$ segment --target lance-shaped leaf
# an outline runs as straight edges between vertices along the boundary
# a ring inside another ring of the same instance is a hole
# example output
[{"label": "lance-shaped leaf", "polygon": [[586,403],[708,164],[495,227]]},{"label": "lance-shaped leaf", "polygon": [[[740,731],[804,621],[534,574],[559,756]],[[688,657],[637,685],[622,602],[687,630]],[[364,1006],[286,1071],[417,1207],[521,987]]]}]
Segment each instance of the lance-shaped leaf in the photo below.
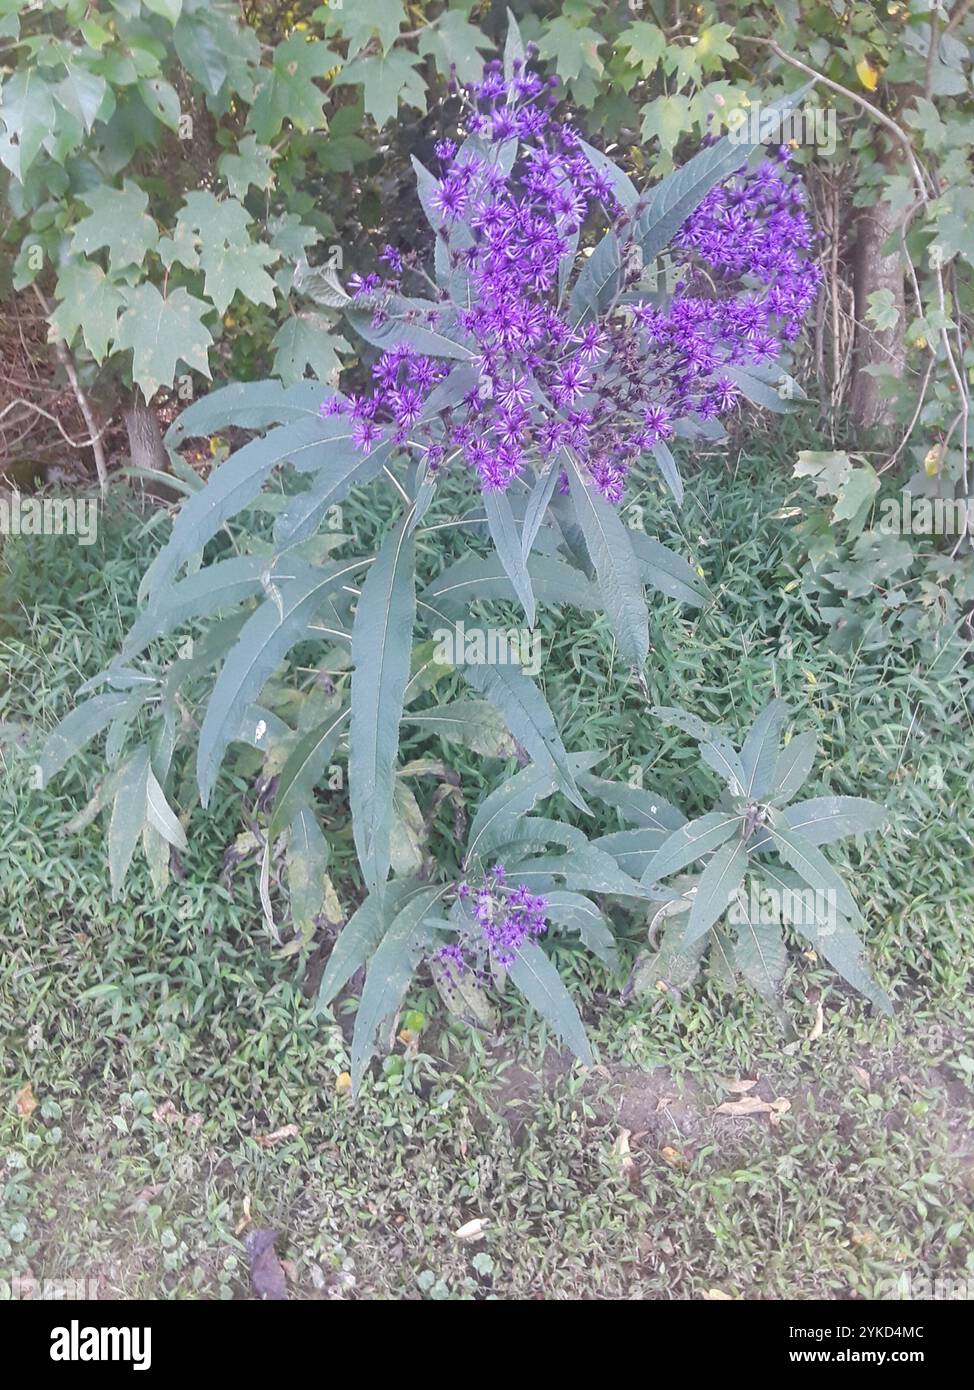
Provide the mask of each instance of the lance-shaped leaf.
[{"label": "lance-shaped leaf", "polygon": [[516,755],[516,747],[500,712],[486,701],[462,698],[452,702],[416,712],[407,711],[404,722],[434,733],[448,742],[460,744],[483,756],[505,758]]},{"label": "lance-shaped leaf", "polygon": [[794,803],[784,810],[783,816],[791,830],[808,843],[816,846],[833,842],[848,836],[867,833],[881,829],[886,822],[888,813],[883,805],[864,798],[833,796],[806,800]]},{"label": "lance-shaped leaf", "polygon": [[108,857],[113,899],[118,897],[135,849],[147,820],[147,786],[150,773],[150,752],[147,745],[140,745],[130,756],[120,771],[108,828]]},{"label": "lance-shaped leaf", "polygon": [[[515,591],[498,555],[483,558],[467,555],[446,569],[422,594],[422,601],[432,608],[447,613],[466,607],[476,598],[514,599]],[[526,562],[534,593],[539,600],[552,605],[565,603],[590,611],[599,607],[598,595],[583,574],[562,560],[536,553]]]},{"label": "lance-shaped leaf", "polygon": [[773,799],[781,805],[792,799],[807,779],[814,761],[817,747],[814,734],[807,732],[793,737],[778,755],[774,776]]},{"label": "lance-shaped leaf", "polygon": [[660,441],[653,445],[651,451],[655,461],[666,483],[678,506],[682,506],[684,498],[684,486],[674,457],[666,442]]},{"label": "lance-shaped leaf", "polygon": [[704,580],[686,560],[654,539],[647,536],[641,531],[629,528],[630,542],[640,567],[642,581],[667,596],[698,608],[712,597]]},{"label": "lance-shaped leaf", "polygon": [[734,796],[744,795],[745,774],[739,755],[727,737],[690,713],[676,707],[657,706],[653,711],[663,722],[672,724],[699,742],[701,760],[721,776]]},{"label": "lance-shaped leaf", "polygon": [[768,828],[773,847],[783,861],[796,871],[813,890],[824,894],[834,902],[839,912],[862,925],[864,919],[848,888],[836,870],[816,847],[790,828],[783,812],[771,811]]},{"label": "lance-shaped leaf", "polygon": [[715,852],[700,876],[693,899],[685,938],[688,945],[704,936],[727,909],[732,895],[736,893],[742,883],[748,864],[747,850],[739,838],[724,842]]},{"label": "lance-shaped leaf", "polygon": [[570,485],[577,518],[583,534],[587,551],[594,567],[607,614],[623,658],[629,666],[642,671],[649,653],[649,634],[648,615],[641,577],[628,530],[620,520],[617,510],[587,484],[574,458],[569,473]]},{"label": "lance-shaped leaf", "polygon": [[275,467],[285,461],[308,461],[311,454],[319,464],[329,458],[327,447],[330,441],[337,450],[342,436],[350,438],[351,426],[346,417],[302,418],[251,442],[225,460],[211,475],[205,487],[185,500],[176,518],[168,541],[149,569],[140,589],[154,604],[163,588],[171,582],[181,567],[211,539],[225,522],[252,502]]},{"label": "lance-shaped leaf", "polygon": [[733,835],[741,826],[741,817],[716,810],[690,821],[669,835],[650,861],[642,877],[642,884],[649,886],[679,871],[711,851],[716,849]]},{"label": "lance-shaped leaf", "polygon": [[531,1006],[541,1015],[558,1036],[585,1065],[592,1065],[593,1061],[591,1050],[577,1009],[556,968],[536,943],[525,940],[518,949],[513,963],[509,969],[509,976]]},{"label": "lance-shaped leaf", "polygon": [[351,487],[369,482],[376,477],[394,452],[394,445],[388,441],[380,442],[367,454],[362,454],[348,437],[329,446],[328,461],[308,489],[293,495],[277,518],[274,529],[275,544],[281,548],[292,548],[302,543],[316,533],[329,510],[346,496]]},{"label": "lance-shaped leaf", "polygon": [[[758,145],[733,141],[725,137],[698,153],[681,168],[665,178],[642,197],[645,207],[638,217],[634,232],[643,252],[644,264],[648,264],[671,243],[676,234],[712,188],[740,169]],[[762,114],[773,111],[783,113],[797,106],[810,88],[810,84],[763,109]]]},{"label": "lance-shaped leaf", "polygon": [[181,851],[187,850],[187,840],[182,825],[170,806],[162,787],[155,776],[150,762],[146,778],[146,822],[170,845]]},{"label": "lance-shaped leaf", "polygon": [[768,795],[772,787],[778,754],[778,747],[781,730],[789,712],[787,705],[783,701],[773,700],[758,716],[746,737],[741,749],[740,760],[744,775],[744,793],[749,801],[761,801]]},{"label": "lance-shaped leaf", "polygon": [[523,74],[526,54],[523,40],[517,22],[511,10],[507,7],[507,27],[503,58],[504,78],[505,84],[509,86],[515,77]]},{"label": "lance-shaped leaf", "polygon": [[505,493],[500,491],[487,491],[482,496],[491,536],[497,554],[524,610],[529,628],[535,625],[535,601],[529,572],[522,551],[522,544],[509,499]]},{"label": "lance-shaped leaf", "polygon": [[602,800],[605,804],[619,809],[624,819],[633,826],[672,831],[686,823],[686,817],[665,799],[652,790],[596,777],[585,772],[579,778],[579,783],[585,791]]},{"label": "lance-shaped leaf", "polygon": [[314,790],[328,766],[339,737],[350,714],[350,710],[346,709],[324,720],[302,736],[289,755],[281,771],[275,796],[274,807],[268,831],[268,838],[272,843],[291,822],[301,807],[310,804]]},{"label": "lance-shaped leaf", "polygon": [[[481,845],[487,833],[499,822],[511,823],[528,814],[539,801],[553,794],[559,787],[559,772],[547,759],[544,765],[529,765],[507,780],[483,801],[475,814],[469,833],[464,865],[468,866],[481,856]],[[574,777],[594,765],[603,755],[597,752],[567,754],[568,768]]]},{"label": "lance-shaped leaf", "polygon": [[613,832],[599,837],[591,843],[612,856],[624,872],[639,881],[656,853],[673,831],[662,826],[656,827],[643,826],[639,828]]},{"label": "lance-shaped leaf", "polygon": [[66,763],[115,720],[128,703],[129,695],[125,692],[110,692],[93,697],[71,711],[48,736],[42,749],[39,764],[41,781],[43,786],[64,767]]},{"label": "lance-shaped leaf", "polygon": [[755,364],[746,368],[732,365],[721,366],[721,374],[733,381],[749,402],[774,413],[791,414],[796,407],[794,402],[804,398],[804,392],[792,377],[779,368],[767,368]]},{"label": "lance-shaped leaf", "polygon": [[568,316],[573,327],[577,327],[587,319],[602,314],[609,309],[620,290],[623,282],[623,260],[621,243],[615,232],[610,231],[597,244],[585,261],[578,278],[570,294]]},{"label": "lance-shaped leaf", "polygon": [[248,706],[256,700],[263,686],[293,646],[306,637],[308,625],[329,592],[369,562],[360,558],[319,568],[290,566],[296,577],[279,582],[273,594],[247,620],[216,681],[201,728],[197,759],[197,777],[202,803],[206,807],[227,746],[236,735]]},{"label": "lance-shaped leaf", "polygon": [[633,879],[620,868],[612,856],[593,843],[574,845],[567,853],[560,855],[547,855],[531,859],[519,859],[512,849],[506,856],[511,876],[523,881],[537,892],[545,892],[554,882],[556,876],[562,879],[566,888],[578,891],[644,899],[653,897],[638,881]]},{"label": "lance-shaped leaf", "polygon": [[365,965],[374,953],[398,911],[412,895],[425,890],[414,880],[407,879],[397,880],[393,879],[384,885],[382,892],[368,895],[340,932],[328,960],[322,977],[314,1010],[316,1016],[327,1007],[356,972]]},{"label": "lance-shaped leaf", "polygon": [[357,1091],[369,1062],[373,1056],[379,1034],[385,1024],[392,1021],[399,1009],[421,955],[436,942],[436,929],[427,919],[436,903],[450,890],[450,885],[422,889],[397,912],[371,959],[355,1020],[351,1052],[352,1093]]},{"label": "lance-shaped leaf", "polygon": [[607,177],[621,206],[627,210],[633,207],[639,195],[631,180],[619,166],[605,154],[582,140],[578,140],[578,146],[596,172]]},{"label": "lance-shaped leaf", "polygon": [[608,921],[598,907],[587,897],[582,894],[565,890],[552,890],[547,895],[547,920],[568,930],[577,932],[584,945],[611,970],[616,966],[618,955],[615,939]]},{"label": "lance-shaped leaf", "polygon": [[261,577],[269,564],[266,556],[255,555],[236,557],[207,566],[166,589],[155,606],[143,611],[126,637],[119,660],[129,660],[143,650],[149,642],[198,617],[213,615],[260,592],[262,585]]},{"label": "lance-shaped leaf", "polygon": [[587,813],[589,809],[576,785],[566,751],[549,707],[537,686],[516,666],[465,665],[461,668],[464,678],[470,686],[501,711],[513,736],[523,745],[535,763],[558,773],[558,788],[578,808]]},{"label": "lance-shaped leaf", "polygon": [[809,894],[797,874],[762,862],[761,875],[766,885],[772,890],[779,905],[782,917],[829,962],[850,985],[862,994],[884,1013],[892,1015],[893,1007],[888,995],[874,983],[863,963],[863,945],[855,931],[842,914],[822,903],[817,893]]},{"label": "lance-shaped leaf", "polygon": [[778,922],[765,922],[762,917],[751,912],[746,895],[739,893],[732,912],[737,936],[730,953],[732,968],[738,971],[763,999],[773,1000],[778,996],[787,966],[787,952]]},{"label": "lance-shaped leaf", "polygon": [[286,854],[287,878],[292,921],[296,929],[310,939],[324,904],[326,889],[326,872],[330,855],[329,845],[312,810],[306,807],[296,813],[291,823]]},{"label": "lance-shaped leaf", "polygon": [[384,351],[401,346],[426,355],[471,362],[476,354],[459,340],[460,332],[453,314],[432,301],[393,296],[388,305],[379,310],[372,308],[347,307],[345,312],[350,325],[365,340]]},{"label": "lance-shaped leaf", "polygon": [[563,453],[560,459],[555,459],[539,472],[528,498],[524,514],[521,539],[523,556],[527,559],[531,552],[562,469],[567,463],[567,454]]},{"label": "lance-shaped leaf", "polygon": [[394,779],[405,690],[409,678],[413,628],[415,621],[415,542],[404,517],[387,536],[365,582],[357,606],[352,635],[353,675],[352,679],[349,775],[354,838],[364,878],[372,891],[386,879],[390,864],[390,844]]}]

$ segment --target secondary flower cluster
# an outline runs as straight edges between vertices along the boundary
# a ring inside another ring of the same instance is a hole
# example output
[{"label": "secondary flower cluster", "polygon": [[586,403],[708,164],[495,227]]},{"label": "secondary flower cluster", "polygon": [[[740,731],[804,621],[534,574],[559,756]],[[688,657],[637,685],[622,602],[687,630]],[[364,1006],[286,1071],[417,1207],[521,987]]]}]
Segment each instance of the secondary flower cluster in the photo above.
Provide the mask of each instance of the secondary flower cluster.
[{"label": "secondary flower cluster", "polygon": [[508,886],[504,866],[499,863],[494,865],[480,886],[475,889],[465,882],[458,885],[458,897],[468,905],[466,928],[461,941],[438,948],[437,957],[453,970],[461,972],[471,965],[478,973],[484,973],[488,960],[506,969],[513,965],[517,952],[525,941],[537,938],[547,931],[547,898],[531,894],[525,885]]},{"label": "secondary flower cluster", "polygon": [[[612,178],[588,158],[573,127],[553,121],[554,86],[518,64],[509,82],[495,62],[472,90],[466,143],[441,142],[436,148],[440,174],[425,201],[437,236],[438,300],[408,298],[400,287],[404,275],[423,275],[414,258],[388,246],[382,254],[390,274],[351,278],[353,296],[375,330],[400,329],[400,344],[381,354],[373,370],[374,388],[368,396],[336,397],[322,409],[352,414],[356,442],[367,451],[386,439],[421,450],[432,471],[459,456],[476,471],[483,491],[506,489],[530,462],[542,465],[569,449],[604,496],[619,501],[628,471],[684,421],[691,427],[733,409],[739,388],[726,368],[770,365],[798,334],[818,288],[820,269],[802,255],[813,242],[800,182],[788,169],[786,147],[749,174],[740,172],[710,193],[685,223],[669,252],[676,279],[662,295],[641,286],[640,203],[624,208]],[[589,218],[613,229],[621,249],[617,275],[610,269],[594,294],[568,294],[580,232]],[[470,352],[475,382],[444,408],[423,412],[427,398],[452,365],[416,349],[418,332],[437,331]]]}]

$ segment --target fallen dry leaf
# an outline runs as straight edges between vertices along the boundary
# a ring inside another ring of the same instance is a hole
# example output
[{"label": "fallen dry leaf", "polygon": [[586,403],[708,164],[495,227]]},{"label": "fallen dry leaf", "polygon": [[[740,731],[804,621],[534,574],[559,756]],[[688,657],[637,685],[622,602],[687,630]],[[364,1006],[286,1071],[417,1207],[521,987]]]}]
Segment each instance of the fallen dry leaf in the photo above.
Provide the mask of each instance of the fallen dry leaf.
[{"label": "fallen dry leaf", "polygon": [[251,1200],[250,1193],[244,1196],[243,1205],[243,1213],[241,1218],[235,1228],[235,1234],[239,1235],[247,1226],[251,1224]]},{"label": "fallen dry leaf", "polygon": [[757,1078],[741,1080],[729,1079],[725,1079],[721,1081],[722,1088],[729,1093],[743,1095],[752,1090],[757,1084]]},{"label": "fallen dry leaf", "polygon": [[824,1016],[822,1004],[820,1000],[816,1005],[816,1011],[814,1024],[809,1036],[808,1041],[813,1042],[817,1040],[823,1035],[824,1029]]},{"label": "fallen dry leaf", "polygon": [[351,1077],[349,1072],[343,1071],[337,1076],[335,1084],[336,1091],[341,1094],[350,1091],[351,1087]]},{"label": "fallen dry leaf", "polygon": [[791,1109],[791,1102],[785,1098],[778,1098],[771,1102],[765,1101],[756,1096],[747,1095],[736,1101],[725,1102],[716,1108],[716,1114],[738,1117],[744,1117],[762,1114],[778,1117]]},{"label": "fallen dry leaf", "polygon": [[613,1144],[612,1150],[614,1157],[618,1160],[620,1171],[631,1187],[639,1183],[639,1168],[631,1154],[630,1141],[632,1134],[630,1130],[622,1129]]},{"label": "fallen dry leaf", "polygon": [[462,1225],[454,1234],[456,1239],[463,1241],[472,1241],[481,1239],[485,1230],[489,1224],[487,1220],[480,1218],[475,1218]]},{"label": "fallen dry leaf", "polygon": [[733,1301],[732,1296],[717,1288],[710,1288],[703,1296],[704,1299],[710,1301]]},{"label": "fallen dry leaf", "polygon": [[854,1065],[851,1069],[853,1073],[863,1086],[868,1089],[871,1084],[871,1078],[869,1073],[864,1068]]},{"label": "fallen dry leaf", "polygon": [[130,1204],[123,1211],[123,1215],[131,1215],[136,1213],[144,1206],[161,1194],[165,1189],[165,1184],[153,1184],[143,1188]]},{"label": "fallen dry leaf", "polygon": [[268,1135],[256,1136],[256,1143],[263,1148],[268,1148],[287,1140],[298,1136],[299,1130],[297,1124],[291,1123],[276,1130]]},{"label": "fallen dry leaf", "polygon": [[15,1102],[17,1112],[21,1117],[29,1119],[39,1104],[32,1091],[32,1083],[28,1082],[23,1088],[16,1093]]},{"label": "fallen dry leaf", "polygon": [[673,1167],[684,1168],[688,1166],[689,1161],[683,1153],[671,1146],[664,1146],[660,1151],[662,1158]]}]

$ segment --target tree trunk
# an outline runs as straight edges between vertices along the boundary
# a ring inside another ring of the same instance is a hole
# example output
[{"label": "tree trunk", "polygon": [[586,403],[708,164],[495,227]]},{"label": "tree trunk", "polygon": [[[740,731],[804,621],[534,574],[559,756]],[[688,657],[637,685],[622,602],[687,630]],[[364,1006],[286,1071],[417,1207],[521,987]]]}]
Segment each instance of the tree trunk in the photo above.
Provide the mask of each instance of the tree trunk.
[{"label": "tree trunk", "polygon": [[155,414],[145,402],[140,392],[135,389],[129,402],[124,408],[124,418],[128,436],[130,461],[133,467],[164,472],[168,470],[169,460]]},{"label": "tree trunk", "polygon": [[[897,380],[902,377],[905,364],[905,267],[897,236],[903,213],[895,213],[888,202],[880,201],[860,213],[854,255],[854,285],[856,325],[854,351],[854,375],[850,404],[852,420],[859,429],[890,428],[895,420],[895,396],[884,377],[891,373]],[[897,322],[892,328],[880,330],[868,320],[869,296],[882,289],[891,291]],[[893,172],[900,162],[894,155],[883,159],[889,172]],[[883,254],[884,244],[895,234],[898,240],[890,254]],[[884,368],[883,376],[878,377],[864,370],[868,365]]]}]

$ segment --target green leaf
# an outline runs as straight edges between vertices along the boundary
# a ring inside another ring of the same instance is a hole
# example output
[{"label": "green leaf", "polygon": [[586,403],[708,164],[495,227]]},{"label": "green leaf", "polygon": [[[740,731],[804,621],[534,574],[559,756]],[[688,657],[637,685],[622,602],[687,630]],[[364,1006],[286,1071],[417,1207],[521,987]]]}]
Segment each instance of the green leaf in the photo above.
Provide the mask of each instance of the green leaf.
[{"label": "green leaf", "polygon": [[275,283],[264,267],[276,261],[279,253],[264,243],[252,241],[249,228],[251,217],[245,207],[233,198],[219,200],[207,189],[188,193],[177,222],[199,243],[199,264],[205,274],[205,292],[212,300],[219,314],[223,315],[237,292],[253,303],[260,303],[275,307]]},{"label": "green leaf", "polygon": [[530,577],[522,551],[522,545],[513,514],[510,501],[505,492],[497,491],[486,491],[482,495],[490,532],[497,554],[524,610],[529,627],[534,627],[536,614],[534,597]]},{"label": "green leaf", "polygon": [[297,420],[247,444],[219,465],[210,476],[204,488],[186,499],[176,517],[169,539],[143,579],[142,588],[154,606],[163,587],[170,583],[182,566],[204,547],[228,519],[244,509],[259,493],[264,482],[276,466],[286,460],[310,462],[309,455],[322,466],[337,454],[341,460],[350,459],[357,468],[363,456],[352,448],[349,424],[334,417],[324,419],[315,414]]},{"label": "green leaf", "polygon": [[526,55],[525,46],[515,17],[511,10],[506,8],[507,26],[503,58],[503,67],[505,83],[510,85],[517,71],[523,72]]},{"label": "green leaf", "polygon": [[446,741],[467,747],[481,756],[507,758],[515,755],[516,748],[499,711],[488,702],[461,697],[451,702],[418,712],[406,712],[404,722],[436,734]]},{"label": "green leaf", "polygon": [[324,126],[324,95],[314,79],[323,77],[342,61],[326,44],[316,40],[309,40],[303,35],[293,35],[276,46],[270,69],[250,108],[248,124],[262,143],[267,144],[276,136],[286,120],[302,133],[317,130]]},{"label": "green leaf", "polygon": [[618,959],[618,953],[613,933],[605,916],[590,899],[581,894],[563,890],[552,890],[547,895],[547,916],[550,921],[568,930],[577,932],[582,942],[604,964],[610,969],[615,969]]},{"label": "green leaf", "polygon": [[149,749],[147,745],[142,745],[134,751],[121,769],[109,822],[108,837],[108,856],[113,898],[117,899],[147,818],[147,784],[150,773]]},{"label": "green leaf", "polygon": [[710,599],[711,595],[707,585],[697,572],[685,559],[637,529],[629,528],[629,540],[640,568],[642,581],[667,596],[697,608]]},{"label": "green leaf", "polygon": [[546,769],[557,770],[559,788],[571,802],[585,813],[589,810],[575,782],[568,758],[553,716],[538,687],[516,666],[465,665],[461,669],[464,678],[469,685],[503,713],[511,733],[524,747],[535,763]]},{"label": "green leaf", "polygon": [[744,770],[739,756],[728,738],[692,714],[675,707],[656,706],[653,711],[663,722],[672,724],[699,742],[701,760],[723,778],[734,796],[743,796],[745,780]]},{"label": "green leaf", "polygon": [[119,657],[120,661],[128,661],[144,649],[149,642],[198,617],[212,615],[230,606],[237,604],[261,591],[261,576],[268,566],[267,556],[256,555],[235,557],[203,568],[165,590],[158,604],[140,614],[127,635]]},{"label": "green leaf", "polygon": [[329,957],[321,981],[314,1011],[316,1016],[328,1006],[356,971],[362,967],[375,952],[395,915],[412,893],[428,891],[418,888],[416,883],[408,880],[393,880],[384,885],[383,893],[369,894],[340,932]]},{"label": "green leaf", "polygon": [[43,746],[39,762],[41,782],[45,786],[68,762],[113,721],[127,703],[129,696],[124,692],[112,692],[96,696],[72,710],[47,737]]},{"label": "green leaf", "polygon": [[[543,766],[529,765],[507,780],[484,800],[475,814],[469,833],[464,865],[469,865],[480,852],[480,845],[487,833],[499,822],[510,823],[529,813],[539,801],[553,794],[559,787],[560,774],[546,758]],[[568,755],[569,772],[574,776],[590,767],[600,759],[600,754],[588,752]]]},{"label": "green leaf", "polygon": [[842,796],[831,796],[801,801],[788,806],[782,814],[790,829],[808,843],[816,846],[833,842],[847,836],[862,834],[881,829],[889,817],[885,807],[868,799]]},{"label": "green leaf", "polygon": [[391,1023],[400,1007],[420,957],[436,940],[436,929],[425,920],[436,902],[451,889],[449,885],[424,889],[399,910],[372,957],[355,1020],[351,1052],[352,1092],[356,1093],[376,1047],[378,1036],[384,1025]]},{"label": "green leaf", "polygon": [[681,476],[673,455],[667,444],[660,440],[651,449],[655,461],[666,483],[678,506],[682,506],[684,498],[684,490]]},{"label": "green leaf", "polygon": [[599,837],[592,842],[599,849],[612,855],[624,872],[639,881],[648,865],[671,833],[673,828],[642,826],[638,828],[613,832]]},{"label": "green leaf", "polygon": [[119,312],[124,302],[123,295],[95,261],[69,261],[60,271],[55,293],[60,301],[50,319],[52,331],[69,346],[80,327],[85,346],[99,364],[108,353],[109,344],[115,336]]},{"label": "green leaf", "polygon": [[207,435],[231,425],[244,429],[259,430],[274,424],[290,423],[298,419],[318,419],[320,404],[332,393],[316,382],[297,383],[287,389],[274,379],[254,382],[240,382],[211,391],[187,407],[173,422],[166,434],[165,441],[168,447],[176,448],[188,437]]},{"label": "green leaf", "polygon": [[366,113],[372,116],[379,129],[396,116],[400,101],[422,112],[426,110],[426,85],[416,69],[421,60],[404,49],[396,48],[386,53],[367,57],[358,57],[346,66],[337,80],[341,84],[363,84],[363,102]]},{"label": "green leaf", "polygon": [[139,96],[149,112],[162,124],[174,132],[178,132],[182,113],[178,93],[170,83],[159,77],[147,77],[140,80],[137,85]]},{"label": "green leaf", "polygon": [[[91,209],[90,215],[78,222],[73,231],[72,250],[87,255],[108,247],[111,271],[115,272],[130,265],[141,265],[158,241],[158,231],[155,221],[147,215],[148,195],[134,182],[125,179],[122,191],[106,186],[90,189],[79,195],[80,200]],[[156,298],[161,298],[151,285]]]},{"label": "green leaf", "polygon": [[624,819],[634,826],[671,831],[677,829],[687,821],[683,814],[655,791],[622,783],[599,778],[586,772],[579,779],[579,783],[585,790],[605,803],[620,810]]},{"label": "green leaf", "polygon": [[184,852],[188,847],[186,835],[179,820],[169,805],[163,790],[149,765],[146,776],[146,822],[170,845]]},{"label": "green leaf", "polygon": [[811,903],[798,875],[761,863],[761,876],[775,894],[785,920],[827,960],[849,984],[886,1014],[892,1014],[893,1006],[887,994],[873,982],[863,964],[863,947],[855,931],[840,913],[819,912],[815,903]]},{"label": "green leaf", "polygon": [[529,494],[525,509],[522,527],[522,554],[527,562],[542,524],[550,501],[563,467],[567,466],[568,456],[563,450],[559,456],[539,472]]},{"label": "green leaf", "polygon": [[623,276],[622,248],[615,232],[609,231],[597,244],[585,261],[569,298],[569,320],[575,328],[589,318],[605,314],[622,288]]},{"label": "green leaf", "polygon": [[304,379],[308,366],[320,381],[336,380],[343,364],[337,353],[349,350],[349,346],[341,336],[333,332],[331,322],[322,314],[305,311],[285,319],[272,340],[271,346],[274,351],[273,373],[289,386]]},{"label": "green leaf", "polygon": [[406,528],[406,515],[387,536],[366,579],[357,606],[353,629],[349,776],[353,834],[364,878],[371,891],[385,881],[389,871],[393,788],[405,689],[409,679],[412,637],[415,620],[415,541]]},{"label": "green leaf", "polygon": [[758,716],[745,739],[740,756],[741,765],[744,773],[744,793],[749,801],[762,801],[772,789],[778,754],[778,747],[781,730],[789,712],[788,707],[783,701],[773,700]]},{"label": "green leaf", "polygon": [[513,963],[509,968],[509,976],[531,1006],[544,1018],[558,1036],[586,1066],[594,1064],[591,1049],[576,1007],[556,968],[537,944],[526,940],[518,949]]},{"label": "green leaf", "polygon": [[[355,331],[368,342],[386,351],[395,346],[405,346],[419,353],[463,361],[472,361],[475,356],[471,349],[458,342],[445,331],[442,320],[449,315],[431,301],[414,300],[394,295],[388,305],[383,307],[381,322],[374,322],[374,309],[350,307],[345,310],[348,321]],[[439,321],[435,327],[428,322],[429,313],[434,313]],[[448,320],[446,327],[452,326]]]},{"label": "green leaf", "polygon": [[236,151],[225,152],[218,161],[218,171],[226,181],[231,195],[237,199],[244,198],[251,186],[265,192],[273,188],[274,176],[270,167],[276,154],[271,146],[260,144],[253,134],[241,138]]},{"label": "green leaf", "polygon": [[774,1000],[779,992],[787,964],[787,953],[779,925],[775,922],[765,922],[756,914],[752,913],[747,894],[738,893],[732,912],[732,919],[738,935],[731,951],[732,964],[764,999]]},{"label": "green leaf", "polygon": [[721,811],[708,813],[687,823],[671,833],[647,866],[641,881],[644,886],[650,886],[679,871],[727,841],[741,827],[741,817]]},{"label": "green leaf", "polygon": [[643,21],[637,21],[628,27],[616,41],[616,47],[628,51],[628,62],[630,66],[640,66],[643,78],[651,77],[667,51],[667,41],[665,35],[656,25]]},{"label": "green leaf", "polygon": [[448,80],[453,69],[460,84],[469,84],[481,80],[484,64],[480,52],[488,52],[493,46],[480,30],[471,25],[463,13],[455,9],[447,9],[442,12],[434,24],[422,30],[417,49],[422,56],[432,54],[440,75]]},{"label": "green leaf", "polygon": [[268,839],[273,843],[303,806],[312,802],[315,787],[325,773],[350,710],[346,708],[336,715],[328,717],[302,736],[289,755],[281,771],[275,795],[274,806],[268,830]]},{"label": "green leaf", "polygon": [[768,830],[774,848],[781,859],[798,873],[813,889],[832,896],[839,911],[856,922],[863,923],[862,915],[849,890],[836,870],[814,845],[790,828],[783,812],[771,811]]},{"label": "green leaf", "polygon": [[778,755],[774,776],[772,795],[775,800],[783,803],[791,800],[807,779],[813,765],[817,749],[816,737],[810,731],[793,737]]},{"label": "green leaf", "polygon": [[[0,139],[0,161],[18,181],[22,183],[41,150],[44,141],[53,133],[57,119],[51,85],[41,76],[36,68],[24,66],[8,77],[0,90],[0,118],[3,122],[5,133]],[[83,200],[92,206],[87,197]]]},{"label": "green leaf", "polygon": [[313,812],[308,807],[298,811],[291,822],[286,854],[287,880],[290,899],[291,918],[296,930],[309,939],[314,933],[324,903],[326,888],[326,873],[330,853],[328,843]]},{"label": "green leaf", "polygon": [[[366,562],[360,559],[338,562],[321,569],[305,566],[284,566],[285,574],[271,576],[274,595],[262,604],[245,623],[235,646],[230,652],[212,691],[200,733],[197,757],[197,778],[203,805],[207,806],[226,747],[236,736],[248,706],[256,700],[262,688],[292,646],[305,637],[307,626],[330,591],[353,576]],[[294,578],[284,577],[289,568]]]},{"label": "green leaf", "polygon": [[727,840],[716,850],[700,876],[692,902],[685,939],[688,945],[704,936],[727,909],[731,898],[737,891],[743,881],[748,864],[747,851],[740,839]]},{"label": "green leaf", "polygon": [[[467,555],[446,569],[422,594],[422,602],[435,610],[447,613],[460,607],[466,607],[474,599],[500,598],[513,600],[515,593],[498,555],[483,558]],[[526,563],[535,596],[546,604],[569,604],[590,611],[599,608],[598,597],[594,589],[580,572],[564,562],[549,556],[534,554]]]},{"label": "green leaf", "polygon": [[175,378],[177,362],[181,361],[209,378],[208,350],[214,340],[200,321],[209,308],[182,288],[173,289],[165,300],[153,284],[145,282],[125,291],[126,307],[119,321],[115,344],[116,351],[131,349],[133,354],[132,375],[148,402],[160,386],[171,387]]},{"label": "green leaf", "polygon": [[642,672],[649,652],[649,633],[648,616],[639,569],[628,531],[619,518],[617,510],[583,480],[577,461],[572,457],[569,478],[576,515],[583,534],[587,551],[597,574],[599,589],[622,656],[626,664]]}]

